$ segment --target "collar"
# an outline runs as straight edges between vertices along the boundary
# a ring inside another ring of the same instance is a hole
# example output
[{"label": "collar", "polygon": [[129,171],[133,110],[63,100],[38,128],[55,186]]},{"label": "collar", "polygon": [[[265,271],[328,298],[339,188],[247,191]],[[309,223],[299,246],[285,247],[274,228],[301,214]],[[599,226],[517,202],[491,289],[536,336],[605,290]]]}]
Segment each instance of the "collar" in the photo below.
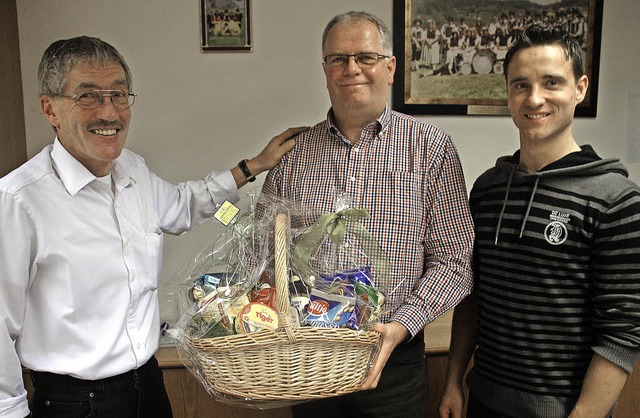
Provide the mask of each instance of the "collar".
[{"label": "collar", "polygon": [[[389,106],[387,102],[383,111],[379,117],[373,122],[365,126],[363,129],[369,128],[375,131],[374,138],[380,136],[381,133],[387,130],[390,124],[391,116],[391,112]],[[335,119],[335,114],[332,107],[328,112],[326,121],[328,129],[332,134],[338,136],[342,138],[344,137],[337,126]]]},{"label": "collar", "polygon": [[[97,178],[83,165],[64,148],[56,136],[51,153],[52,164],[68,193],[73,197],[81,190]],[[122,164],[118,162],[120,157],[113,162],[111,174],[117,189],[121,189],[133,181]]]}]

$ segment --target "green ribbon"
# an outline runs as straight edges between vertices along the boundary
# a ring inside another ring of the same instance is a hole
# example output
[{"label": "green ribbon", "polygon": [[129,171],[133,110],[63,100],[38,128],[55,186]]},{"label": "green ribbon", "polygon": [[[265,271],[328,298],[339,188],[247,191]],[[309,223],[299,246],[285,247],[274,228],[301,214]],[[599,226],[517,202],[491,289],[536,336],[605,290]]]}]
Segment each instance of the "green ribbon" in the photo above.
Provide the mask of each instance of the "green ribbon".
[{"label": "green ribbon", "polygon": [[371,266],[376,273],[377,279],[376,285],[379,289],[383,282],[389,282],[391,269],[388,258],[376,240],[359,221],[371,218],[367,209],[350,208],[334,213],[320,215],[316,222],[299,236],[293,250],[293,262],[301,274],[308,275],[311,271],[310,258],[321,242],[325,232],[335,245],[341,245],[347,232],[353,234],[357,237],[363,252],[371,260]]}]

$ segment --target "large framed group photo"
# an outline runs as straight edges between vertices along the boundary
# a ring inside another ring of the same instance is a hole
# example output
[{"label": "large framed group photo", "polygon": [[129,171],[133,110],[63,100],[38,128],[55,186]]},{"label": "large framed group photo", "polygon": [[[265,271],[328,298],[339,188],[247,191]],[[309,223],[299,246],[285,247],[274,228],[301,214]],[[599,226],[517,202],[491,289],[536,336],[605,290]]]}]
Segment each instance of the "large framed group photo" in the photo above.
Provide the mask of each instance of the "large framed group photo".
[{"label": "large framed group photo", "polygon": [[573,37],[578,39],[586,53],[586,71],[590,84],[585,100],[576,109],[575,116],[596,117],[603,0],[394,0],[393,18],[394,54],[397,60],[396,78],[393,90],[393,108],[404,113],[414,114],[485,115],[508,115],[506,85],[503,70],[503,63],[506,52],[516,36],[527,26],[533,23],[543,23],[561,26]]}]

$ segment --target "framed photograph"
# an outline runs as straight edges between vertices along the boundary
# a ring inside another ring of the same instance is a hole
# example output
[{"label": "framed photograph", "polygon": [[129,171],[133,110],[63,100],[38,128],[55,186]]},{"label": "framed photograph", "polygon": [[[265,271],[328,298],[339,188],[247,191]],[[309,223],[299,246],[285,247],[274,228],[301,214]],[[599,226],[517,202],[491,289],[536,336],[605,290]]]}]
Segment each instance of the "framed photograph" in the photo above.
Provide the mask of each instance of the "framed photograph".
[{"label": "framed photograph", "polygon": [[250,0],[200,0],[201,4],[201,49],[203,52],[218,51],[248,51],[252,50],[251,37]]},{"label": "framed photograph", "polygon": [[394,0],[393,19],[394,54],[398,60],[393,91],[393,109],[409,114],[490,115],[509,115],[503,66],[504,56],[514,37],[528,25],[535,22],[546,22],[563,26],[580,41],[586,53],[586,70],[590,83],[586,98],[576,109],[575,116],[596,117],[598,74],[602,25],[603,0]]}]

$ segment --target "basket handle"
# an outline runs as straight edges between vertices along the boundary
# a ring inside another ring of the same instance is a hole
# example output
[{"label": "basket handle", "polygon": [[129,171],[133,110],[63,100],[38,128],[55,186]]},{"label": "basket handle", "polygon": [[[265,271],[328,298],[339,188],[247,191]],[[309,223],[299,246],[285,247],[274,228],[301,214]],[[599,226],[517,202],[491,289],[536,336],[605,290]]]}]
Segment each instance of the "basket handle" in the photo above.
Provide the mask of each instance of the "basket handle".
[{"label": "basket handle", "polygon": [[288,243],[287,236],[288,216],[284,212],[276,215],[274,240],[275,248],[275,276],[276,298],[276,308],[278,312],[279,327],[286,330],[290,340],[295,339],[291,330],[290,304],[289,295],[289,280],[287,268],[287,259],[288,255],[287,248]]}]

